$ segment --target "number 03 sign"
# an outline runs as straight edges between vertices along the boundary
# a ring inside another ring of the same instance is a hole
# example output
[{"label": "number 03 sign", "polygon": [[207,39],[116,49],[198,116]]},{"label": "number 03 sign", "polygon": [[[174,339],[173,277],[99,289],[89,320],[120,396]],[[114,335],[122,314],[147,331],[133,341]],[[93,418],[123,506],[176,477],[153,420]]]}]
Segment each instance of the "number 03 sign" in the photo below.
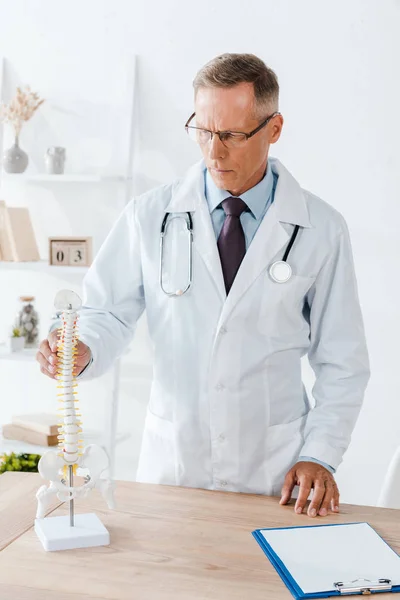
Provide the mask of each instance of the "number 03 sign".
[{"label": "number 03 sign", "polygon": [[49,240],[49,249],[50,265],[67,266],[90,266],[92,259],[92,237],[51,237]]}]

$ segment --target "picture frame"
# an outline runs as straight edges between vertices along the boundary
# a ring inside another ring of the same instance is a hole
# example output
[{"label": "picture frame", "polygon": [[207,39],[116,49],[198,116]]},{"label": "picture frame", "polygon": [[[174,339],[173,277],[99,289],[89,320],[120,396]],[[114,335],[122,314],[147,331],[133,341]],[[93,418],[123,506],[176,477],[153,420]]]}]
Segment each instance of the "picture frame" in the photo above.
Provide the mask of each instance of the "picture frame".
[{"label": "picture frame", "polygon": [[89,267],[92,262],[92,237],[71,237],[65,236],[63,237],[49,237],[49,264],[53,266],[76,266]]}]

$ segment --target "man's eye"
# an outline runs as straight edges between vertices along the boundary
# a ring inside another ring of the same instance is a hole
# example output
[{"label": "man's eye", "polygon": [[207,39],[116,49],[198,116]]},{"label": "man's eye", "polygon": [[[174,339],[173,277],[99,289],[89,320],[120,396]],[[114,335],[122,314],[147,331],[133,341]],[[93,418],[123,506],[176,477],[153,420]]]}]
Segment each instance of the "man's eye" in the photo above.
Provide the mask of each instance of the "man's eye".
[{"label": "man's eye", "polygon": [[224,132],[220,134],[221,140],[222,141],[233,143],[242,142],[246,137],[244,134],[236,132]]},{"label": "man's eye", "polygon": [[230,132],[224,132],[220,134],[220,136],[222,141],[227,141],[231,140],[235,138],[235,134],[234,134]]}]

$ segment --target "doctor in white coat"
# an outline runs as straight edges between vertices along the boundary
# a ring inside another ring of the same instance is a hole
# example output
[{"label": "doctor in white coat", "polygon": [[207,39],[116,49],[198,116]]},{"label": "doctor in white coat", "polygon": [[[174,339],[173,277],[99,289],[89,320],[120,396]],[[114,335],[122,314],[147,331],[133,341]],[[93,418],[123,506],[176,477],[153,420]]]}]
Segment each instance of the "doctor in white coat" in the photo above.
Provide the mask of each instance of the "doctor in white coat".
[{"label": "doctor in white coat", "polygon": [[[334,208],[304,189],[278,160],[269,157],[270,146],[281,136],[283,119],[278,110],[279,87],[275,73],[254,55],[224,54],[202,67],[194,81],[195,111],[185,128],[199,145],[204,158],[179,179],[133,199],[115,224],[85,278],[77,366],[83,380],[102,375],[132,340],[138,318],[146,310],[150,336],[154,346],[154,374],[137,475],[137,481],[249,493],[281,495],[281,504],[288,503],[296,485],[300,485],[294,510],[301,514],[313,489],[307,512],[311,517],[339,510],[339,492],[333,476],[348,446],[369,377],[369,365],[348,231],[343,217]],[[41,345],[37,357],[43,373],[54,378],[56,356],[54,330]],[[297,225],[297,236],[286,259],[291,268],[291,278],[284,283],[274,280],[271,265],[283,258]],[[316,376],[312,402],[307,396],[301,377],[301,356],[307,355]],[[161,279],[160,283],[160,231],[167,212]]]}]

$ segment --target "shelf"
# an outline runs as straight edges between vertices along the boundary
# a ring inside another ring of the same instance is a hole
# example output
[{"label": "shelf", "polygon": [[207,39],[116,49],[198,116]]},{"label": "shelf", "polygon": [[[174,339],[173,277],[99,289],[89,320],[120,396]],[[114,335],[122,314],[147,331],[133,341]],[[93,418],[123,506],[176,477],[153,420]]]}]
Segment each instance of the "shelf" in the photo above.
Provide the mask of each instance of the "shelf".
[{"label": "shelf", "polygon": [[[15,352],[11,352],[9,351],[5,342],[0,342],[0,360],[19,361],[31,361],[36,360],[36,354],[39,348],[26,348],[21,351]],[[145,365],[142,367],[140,364],[139,366],[130,367],[130,374],[137,378],[142,376],[145,379],[151,379],[152,375],[152,367]],[[130,346],[123,351],[122,356],[127,355],[130,351]],[[144,376],[142,375],[141,370],[142,368],[147,370]],[[136,374],[135,370],[140,369]]]},{"label": "shelf", "polygon": [[116,183],[129,181],[127,177],[118,175],[106,175],[84,174],[28,174],[24,173],[20,174],[12,174],[3,172],[1,175],[5,181],[16,181],[18,180],[27,183],[108,183]]},{"label": "shelf", "polygon": [[7,348],[5,343],[0,343],[0,360],[19,361],[31,361],[35,360],[38,348],[33,348],[25,349],[21,351],[17,352],[10,352]]},{"label": "shelf", "polygon": [[74,274],[85,275],[89,267],[83,266],[65,266],[51,265],[45,260],[41,260],[39,261],[20,262],[10,261],[0,261],[0,272],[3,270],[31,270],[43,272],[59,276],[63,274]]},{"label": "shelf", "polygon": [[[20,441],[14,440],[4,439],[0,433],[0,454],[13,452],[18,453],[26,453],[43,454],[49,450],[56,450],[58,446],[41,446]],[[83,433],[84,445],[95,444],[102,445],[106,445],[106,436],[98,431],[88,431]],[[116,444],[119,444],[129,439],[130,435],[128,432],[116,434]]]}]

